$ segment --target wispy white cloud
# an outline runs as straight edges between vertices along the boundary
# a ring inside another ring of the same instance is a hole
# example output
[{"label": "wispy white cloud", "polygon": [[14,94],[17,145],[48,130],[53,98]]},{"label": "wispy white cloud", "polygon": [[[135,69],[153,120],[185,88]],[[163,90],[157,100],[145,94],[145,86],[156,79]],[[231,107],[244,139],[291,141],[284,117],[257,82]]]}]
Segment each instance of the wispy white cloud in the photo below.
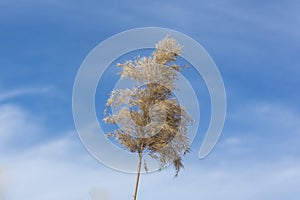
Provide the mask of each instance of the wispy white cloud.
[{"label": "wispy white cloud", "polygon": [[[161,172],[142,175],[138,198],[147,200],[154,199],[207,199],[216,200],[221,198],[237,200],[244,199],[255,199],[262,200],[269,199],[278,200],[287,197],[292,200],[296,200],[300,181],[300,160],[296,157],[279,157],[276,162],[266,160],[261,156],[255,160],[246,158],[241,159],[227,149],[234,147],[238,151],[242,152],[246,141],[238,135],[230,138],[226,137],[217,144],[217,148],[206,160],[198,160],[196,153],[189,154],[185,163],[185,168],[177,179],[173,179],[174,172],[171,167]],[[128,199],[132,198],[135,176],[118,172],[105,167],[96,161],[85,151],[75,133],[71,131],[60,136],[35,144],[29,148],[6,155],[0,152],[2,167],[6,168],[6,173],[9,181],[5,184],[7,200],[29,199],[34,200],[53,200],[73,199],[83,200],[100,198],[113,200],[117,199]],[[12,118],[4,118],[0,126],[14,122],[18,115],[23,116],[22,109],[10,105],[10,111],[19,109]],[[26,130],[28,123],[22,123],[20,129]],[[262,114],[267,111],[259,108],[256,112]],[[254,142],[251,147],[257,152]],[[231,155],[224,157],[224,151]],[[16,135],[10,135],[13,139]],[[42,125],[31,123],[36,126]]]},{"label": "wispy white cloud", "polygon": [[[170,179],[170,174],[166,173],[149,175],[142,177],[142,186],[140,192],[140,197],[147,200],[154,199],[209,199],[213,200],[226,199],[231,199],[235,200],[244,199],[256,199],[260,200],[271,199],[279,200],[285,197],[295,200],[297,199],[297,188],[300,182],[300,177],[299,162],[291,161],[284,163],[280,161],[277,163],[269,163],[257,162],[240,165],[235,162],[223,161],[207,164],[205,160],[195,164],[195,163],[188,165],[178,179]],[[153,192],[158,190],[159,192]]]},{"label": "wispy white cloud", "polygon": [[11,100],[11,99],[26,95],[31,95],[42,94],[50,92],[53,88],[51,87],[34,87],[30,88],[20,88],[8,91],[4,91],[0,92],[0,102],[3,101],[7,100]]},{"label": "wispy white cloud", "polygon": [[[38,142],[32,143],[21,149],[17,148],[21,140],[28,137],[33,140],[45,131],[49,131],[46,127],[37,120],[31,120],[36,118],[18,106],[10,104],[11,105],[1,105],[0,108],[1,113],[0,134],[1,149],[0,154],[0,165],[1,169],[0,182],[4,182],[1,186],[1,193],[6,195],[8,200],[29,199],[36,200],[43,199],[47,200],[58,199],[89,199],[89,190],[92,198],[100,195],[99,188],[105,188],[108,186],[114,187],[114,182],[119,177],[117,176],[112,180],[110,176],[118,173],[105,167],[93,159],[82,146],[75,132],[72,131],[63,133],[61,137],[51,137]],[[5,169],[5,175],[9,181],[3,181],[2,176],[3,169]],[[126,179],[122,179],[118,184],[125,184]],[[10,149],[18,149],[11,152]],[[104,197],[108,192],[103,193]]]},{"label": "wispy white cloud", "polygon": [[17,106],[10,104],[0,105],[0,151],[9,151],[19,149],[21,145],[28,144],[33,141],[38,137],[39,137],[38,133],[42,131],[42,126],[40,125],[41,121],[36,117],[31,115],[21,108]]},{"label": "wispy white cloud", "polygon": [[276,102],[256,101],[244,101],[243,104],[234,108],[229,108],[229,112],[227,114],[227,121],[220,143],[216,146],[217,149],[221,148],[220,153],[227,158],[230,157],[237,157],[241,160],[258,160],[256,159],[274,160],[291,156],[295,156],[299,154],[300,150],[298,143],[300,142],[300,113],[293,109],[291,106]]},{"label": "wispy white cloud", "polygon": [[299,135],[300,129],[299,125],[300,123],[300,113],[299,113],[289,105],[277,102],[259,101],[244,101],[244,104],[236,107],[227,114],[229,122],[238,124],[244,129],[252,131],[258,131],[262,134],[254,134],[258,137],[269,137],[271,134],[273,138],[277,136],[288,139],[288,137]]}]

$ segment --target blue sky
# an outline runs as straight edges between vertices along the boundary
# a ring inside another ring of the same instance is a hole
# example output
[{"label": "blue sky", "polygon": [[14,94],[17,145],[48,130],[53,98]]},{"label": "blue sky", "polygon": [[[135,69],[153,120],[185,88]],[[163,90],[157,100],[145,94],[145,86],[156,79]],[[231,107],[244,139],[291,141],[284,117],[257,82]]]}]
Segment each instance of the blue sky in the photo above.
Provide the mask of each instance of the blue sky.
[{"label": "blue sky", "polygon": [[197,40],[209,53],[219,68],[226,87],[228,106],[226,123],[221,138],[212,153],[205,160],[198,160],[197,155],[202,136],[197,137],[192,147],[192,152],[185,159],[185,168],[177,179],[173,179],[173,168],[161,172],[142,176],[138,199],[207,199],[211,200],[224,199],[256,199],[261,200],[298,199],[298,190],[300,183],[300,126],[300,95],[298,91],[300,84],[300,72],[298,60],[298,53],[300,49],[300,2],[295,0],[279,1],[239,1],[235,0],[213,1],[125,1],[39,1],[5,0],[0,2],[0,182],[0,196],[5,195],[8,200],[28,199],[32,200],[95,199],[98,194],[106,195],[111,199],[131,199],[134,182],[134,175],[120,173],[103,166],[91,157],[85,150],[78,137],[73,123],[71,101],[73,85],[77,71],[82,61],[95,46],[110,36],[128,29],[147,26],[155,26],[175,29]]}]

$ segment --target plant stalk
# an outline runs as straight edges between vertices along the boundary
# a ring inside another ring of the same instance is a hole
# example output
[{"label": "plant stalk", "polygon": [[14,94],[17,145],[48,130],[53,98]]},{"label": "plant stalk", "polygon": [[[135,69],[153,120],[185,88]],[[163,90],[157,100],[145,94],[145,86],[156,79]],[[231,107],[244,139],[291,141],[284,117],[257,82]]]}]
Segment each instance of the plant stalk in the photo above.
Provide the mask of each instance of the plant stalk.
[{"label": "plant stalk", "polygon": [[138,168],[136,180],[136,183],[134,191],[133,200],[136,200],[137,196],[138,187],[139,183],[140,174],[142,161],[142,154],[143,153],[139,152],[139,157]]}]

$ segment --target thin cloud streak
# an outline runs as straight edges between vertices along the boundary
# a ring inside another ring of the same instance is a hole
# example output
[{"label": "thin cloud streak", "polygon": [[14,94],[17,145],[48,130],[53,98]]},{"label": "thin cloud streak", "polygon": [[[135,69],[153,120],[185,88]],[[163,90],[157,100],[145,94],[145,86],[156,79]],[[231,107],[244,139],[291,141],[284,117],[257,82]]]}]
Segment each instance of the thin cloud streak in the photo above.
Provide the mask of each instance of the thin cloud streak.
[{"label": "thin cloud streak", "polygon": [[8,91],[3,91],[5,92],[0,93],[0,102],[2,101],[11,100],[11,99],[27,95],[33,95],[44,94],[49,92],[54,88],[52,87],[34,87],[30,88],[21,88]]}]

